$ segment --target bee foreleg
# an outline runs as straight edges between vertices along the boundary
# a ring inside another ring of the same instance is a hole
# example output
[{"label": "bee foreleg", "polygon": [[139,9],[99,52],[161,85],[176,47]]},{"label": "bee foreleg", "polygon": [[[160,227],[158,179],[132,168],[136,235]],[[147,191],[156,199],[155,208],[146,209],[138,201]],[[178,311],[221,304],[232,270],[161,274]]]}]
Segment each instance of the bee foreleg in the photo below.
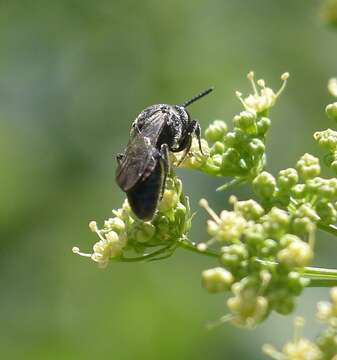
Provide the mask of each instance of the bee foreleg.
[{"label": "bee foreleg", "polygon": [[164,193],[167,175],[168,175],[170,171],[169,154],[169,149],[167,144],[162,144],[160,149],[160,153],[159,153],[161,161],[161,165],[163,169],[163,179],[161,192],[160,199],[162,199]]},{"label": "bee foreleg", "polygon": [[195,120],[192,120],[189,125],[188,133],[191,134],[189,135],[195,134],[195,137],[196,135],[198,141],[199,147],[201,154],[205,156],[205,155],[203,152],[201,144],[201,128],[199,122]]}]

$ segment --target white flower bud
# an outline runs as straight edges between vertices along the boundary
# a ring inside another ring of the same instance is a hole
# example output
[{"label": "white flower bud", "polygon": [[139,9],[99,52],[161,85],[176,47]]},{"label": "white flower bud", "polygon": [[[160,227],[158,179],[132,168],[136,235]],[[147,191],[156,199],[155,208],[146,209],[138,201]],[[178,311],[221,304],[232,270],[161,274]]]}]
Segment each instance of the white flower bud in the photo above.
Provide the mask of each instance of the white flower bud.
[{"label": "white flower bud", "polygon": [[98,231],[97,222],[95,221],[90,221],[89,223],[89,227],[92,232],[96,232]]},{"label": "white flower bud", "polygon": [[224,291],[229,289],[234,280],[234,279],[231,273],[225,269],[220,267],[216,267],[218,268],[209,269],[202,272],[202,285],[211,293],[216,293]]}]

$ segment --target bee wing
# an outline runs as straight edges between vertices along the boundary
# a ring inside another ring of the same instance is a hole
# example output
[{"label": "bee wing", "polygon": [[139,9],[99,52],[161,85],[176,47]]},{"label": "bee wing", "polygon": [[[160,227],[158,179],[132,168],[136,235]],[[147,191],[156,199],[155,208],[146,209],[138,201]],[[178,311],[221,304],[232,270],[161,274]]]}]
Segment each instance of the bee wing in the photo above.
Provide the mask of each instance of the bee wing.
[{"label": "bee wing", "polygon": [[160,110],[149,116],[145,122],[142,125],[140,131],[137,127],[137,123],[133,131],[124,156],[117,169],[116,180],[118,184],[125,193],[134,187],[140,179],[145,180],[150,176],[157,163],[157,159],[158,151],[156,147],[158,139],[167,120],[168,114],[164,113]]},{"label": "bee wing", "polygon": [[126,192],[133,188],[139,180],[143,177],[145,173],[152,169],[152,165],[154,168],[156,161],[154,157],[155,150],[148,140],[140,135],[135,136],[130,140],[123,158],[120,162],[117,169],[116,176],[116,180],[118,184],[124,192]]},{"label": "bee wing", "polygon": [[153,146],[157,147],[157,143],[159,138],[162,133],[162,131],[168,120],[169,116],[167,113],[164,113],[160,110],[158,110],[152,114],[143,122],[141,126],[140,131],[141,136],[149,138],[150,141]]}]

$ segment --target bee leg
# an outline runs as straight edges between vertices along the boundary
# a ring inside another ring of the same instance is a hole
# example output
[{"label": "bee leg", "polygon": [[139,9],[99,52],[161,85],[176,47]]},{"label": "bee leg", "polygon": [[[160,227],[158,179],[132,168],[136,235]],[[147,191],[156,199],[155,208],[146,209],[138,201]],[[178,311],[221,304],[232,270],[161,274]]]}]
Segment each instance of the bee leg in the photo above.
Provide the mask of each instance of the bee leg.
[{"label": "bee leg", "polygon": [[179,167],[185,159],[189,152],[192,144],[192,139],[191,135],[188,135],[188,138],[187,143],[185,147],[185,151],[181,158],[177,164],[177,167]]},{"label": "bee leg", "polygon": [[190,128],[188,131],[189,134],[195,134],[197,138],[199,146],[199,147],[201,154],[205,156],[205,155],[203,152],[201,144],[201,129],[200,125],[197,120],[192,120],[190,123]]},{"label": "bee leg", "polygon": [[163,180],[160,198],[160,201],[162,198],[164,193],[167,175],[168,175],[170,171],[169,156],[169,149],[167,144],[162,144],[161,146],[159,155],[160,157],[163,170]]}]

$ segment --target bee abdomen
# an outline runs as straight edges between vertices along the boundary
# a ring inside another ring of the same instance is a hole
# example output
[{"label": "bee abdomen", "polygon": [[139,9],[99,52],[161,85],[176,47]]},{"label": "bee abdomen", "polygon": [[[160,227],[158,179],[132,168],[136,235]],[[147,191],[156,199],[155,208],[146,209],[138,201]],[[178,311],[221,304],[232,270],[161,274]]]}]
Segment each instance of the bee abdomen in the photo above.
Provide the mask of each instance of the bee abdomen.
[{"label": "bee abdomen", "polygon": [[148,221],[152,219],[156,210],[159,198],[161,192],[162,180],[162,168],[159,160],[154,169],[148,177],[143,181],[139,181],[132,189],[127,192],[127,197],[131,208],[136,216],[140,219],[144,221]]}]

